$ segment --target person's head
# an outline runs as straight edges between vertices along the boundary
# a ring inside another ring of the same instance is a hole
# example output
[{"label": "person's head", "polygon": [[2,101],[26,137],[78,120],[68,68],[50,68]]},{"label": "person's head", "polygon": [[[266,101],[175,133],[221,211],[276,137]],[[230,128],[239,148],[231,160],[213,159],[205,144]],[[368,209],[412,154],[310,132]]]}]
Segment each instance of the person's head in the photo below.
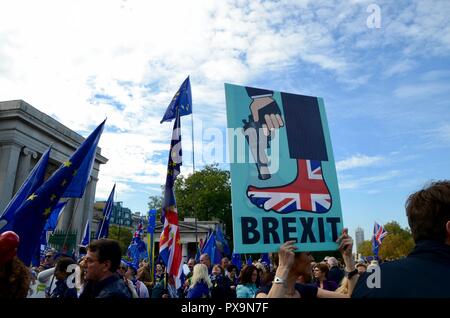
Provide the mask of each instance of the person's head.
[{"label": "person's head", "polygon": [[68,277],[70,273],[66,272],[69,265],[76,264],[76,263],[72,258],[66,257],[59,257],[56,263],[54,275],[56,279],[60,280],[64,280]]},{"label": "person's head", "polygon": [[[293,276],[297,277],[303,274],[311,274],[311,264],[314,260],[314,259],[310,252],[296,252],[295,255],[294,263],[290,270],[290,275]],[[278,266],[278,254],[274,253],[273,255],[273,259],[274,263]]]},{"label": "person's head", "polygon": [[121,261],[117,270],[117,272],[121,277],[125,277],[126,273],[128,270],[128,266],[126,262],[122,260]]},{"label": "person's head", "polygon": [[17,256],[13,256],[12,259],[0,263],[0,299],[6,299],[25,298],[27,295],[29,290],[31,279],[31,273],[30,271]]},{"label": "person's head", "polygon": [[314,273],[314,277],[319,280],[324,280],[326,277],[329,271],[329,269],[328,265],[323,263],[316,264],[313,271]]},{"label": "person's head", "polygon": [[195,265],[195,259],[193,258],[191,258],[189,259],[187,264],[190,271],[191,272],[193,272],[193,269]]},{"label": "person's head", "polygon": [[128,266],[128,268],[125,274],[125,277],[130,280],[133,280],[135,277],[137,273],[137,270],[132,266]]},{"label": "person's head", "polygon": [[139,268],[137,272],[136,279],[143,282],[150,282],[151,280],[151,275],[149,265],[147,264],[148,265]]},{"label": "person's head", "polygon": [[208,289],[212,287],[212,285],[211,281],[209,277],[208,270],[207,266],[204,264],[196,264],[194,267],[192,279],[191,284],[191,288],[194,288],[197,283],[202,282],[202,281],[208,285]]},{"label": "person's head", "polygon": [[221,266],[217,264],[213,266],[212,271],[212,275],[217,276],[219,276],[221,274],[222,270]]},{"label": "person's head", "polygon": [[230,264],[229,266],[228,264],[227,270],[227,274],[230,279],[235,279],[237,276],[237,272],[238,270],[236,266],[232,264]]},{"label": "person's head", "polygon": [[121,251],[119,243],[117,241],[109,239],[100,239],[92,242],[87,248],[86,263],[87,264],[86,277],[87,280],[99,281],[109,276],[113,273],[117,271],[121,261]]},{"label": "person's head", "polygon": [[329,268],[336,267],[338,266],[338,262],[336,258],[334,257],[329,257],[327,260],[327,266],[328,264]]},{"label": "person's head", "polygon": [[45,267],[43,268],[48,268],[53,267],[54,263],[55,263],[55,259],[56,253],[54,250],[50,250],[46,252],[42,264]]},{"label": "person's head", "polygon": [[273,271],[266,271],[261,274],[260,285],[261,287],[266,286],[273,282],[273,281],[275,277],[275,272]]},{"label": "person's head", "polygon": [[366,272],[367,267],[366,264],[362,263],[358,263],[356,266],[356,270],[357,269],[359,274],[361,274],[365,272]]},{"label": "person's head", "polygon": [[227,257],[223,257],[221,260],[221,266],[224,271],[226,270],[229,264],[229,259]]},{"label": "person's head", "polygon": [[158,275],[162,274],[163,270],[163,268],[161,264],[156,264],[155,268],[156,272]]},{"label": "person's head", "polygon": [[422,240],[431,240],[441,242],[450,245],[450,181],[445,180],[431,183],[428,187],[410,195],[406,202],[406,213],[408,218],[408,222],[415,242]]},{"label": "person's head", "polygon": [[208,254],[205,253],[200,256],[200,263],[206,265],[208,269],[209,268],[211,267],[211,262],[210,258]]},{"label": "person's head", "polygon": [[258,273],[257,268],[253,265],[247,265],[241,270],[240,277],[240,284],[244,284],[242,285],[249,284],[255,284],[258,278]]},{"label": "person's head", "polygon": [[312,280],[312,275],[309,273],[305,273],[300,275],[299,275],[297,279],[297,283],[304,284],[310,284]]}]

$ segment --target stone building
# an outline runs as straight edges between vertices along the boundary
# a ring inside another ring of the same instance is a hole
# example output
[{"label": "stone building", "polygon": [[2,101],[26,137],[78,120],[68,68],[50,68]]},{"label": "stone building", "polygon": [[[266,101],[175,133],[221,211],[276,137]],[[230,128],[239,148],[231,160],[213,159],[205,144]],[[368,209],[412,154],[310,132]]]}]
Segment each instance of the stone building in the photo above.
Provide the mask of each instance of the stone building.
[{"label": "stone building", "polygon": [[[31,170],[51,144],[52,146],[49,164],[46,173],[46,179],[65,161],[72,155],[85,138],[63,125],[53,118],[43,113],[21,100],[0,102],[0,214],[25,180]],[[91,175],[83,197],[79,199],[70,199],[64,211],[58,224],[58,229],[65,231],[70,230],[77,232],[77,242],[80,241],[87,218],[92,218],[93,207],[100,166],[106,163],[108,159],[101,155],[101,151],[98,147]]]}]

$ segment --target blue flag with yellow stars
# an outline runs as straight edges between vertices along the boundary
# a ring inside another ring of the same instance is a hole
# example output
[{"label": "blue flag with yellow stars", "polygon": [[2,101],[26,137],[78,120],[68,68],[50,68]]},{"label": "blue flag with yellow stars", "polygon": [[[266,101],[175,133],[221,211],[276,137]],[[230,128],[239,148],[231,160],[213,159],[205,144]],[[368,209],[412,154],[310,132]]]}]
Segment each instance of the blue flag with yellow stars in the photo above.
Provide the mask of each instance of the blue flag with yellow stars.
[{"label": "blue flag with yellow stars", "polygon": [[169,105],[160,123],[162,123],[166,121],[170,121],[176,117],[178,109],[180,116],[188,115],[192,113],[192,98],[191,91],[189,75],[182,84]]},{"label": "blue flag with yellow stars", "polygon": [[103,130],[106,119],[100,124],[72,155],[69,159],[62,164],[50,177],[50,178],[33,193],[25,201],[16,212],[14,220],[13,231],[16,232],[20,239],[17,255],[27,267],[30,263],[33,255],[39,247],[39,239],[46,222],[52,211],[69,186],[85,158],[92,148],[97,146],[98,138]]},{"label": "blue flag with yellow stars", "polygon": [[22,203],[34,192],[43,184],[46,171],[49,159],[51,149],[51,145],[37,163],[29,174],[27,178],[22,185],[13,198],[8,204],[0,218],[0,233],[11,230],[13,226],[14,216],[16,212]]},{"label": "blue flag with yellow stars", "polygon": [[98,143],[101,135],[98,135],[94,141],[95,147],[93,146],[83,160],[83,161],[78,169],[76,176],[72,180],[69,185],[62,197],[67,198],[71,197],[74,198],[82,198],[91,174],[92,170],[95,160],[97,148]]},{"label": "blue flag with yellow stars", "polygon": [[173,188],[176,178],[180,173],[180,168],[182,164],[181,132],[180,123],[180,118],[178,114],[174,123],[171,144],[168,162],[168,167],[164,192],[164,196],[163,200],[162,207],[161,223],[164,224],[166,209],[176,205],[175,197]]},{"label": "blue flag with yellow stars", "polygon": [[102,220],[97,229],[97,231],[95,235],[95,239],[108,238],[109,232],[109,224],[111,216],[113,213],[115,189],[116,185],[115,183],[110,194],[103,210],[103,216]]}]

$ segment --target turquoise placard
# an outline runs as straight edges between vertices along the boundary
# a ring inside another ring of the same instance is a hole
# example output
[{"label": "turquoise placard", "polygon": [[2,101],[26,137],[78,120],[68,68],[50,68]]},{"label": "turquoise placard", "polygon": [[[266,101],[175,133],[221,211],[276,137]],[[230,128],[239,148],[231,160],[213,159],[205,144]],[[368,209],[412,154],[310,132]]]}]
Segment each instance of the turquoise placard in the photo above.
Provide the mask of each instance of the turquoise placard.
[{"label": "turquoise placard", "polygon": [[[338,247],[335,241],[342,231],[343,223],[337,178],[332,148],[323,100],[320,98],[234,85],[225,84],[230,165],[231,169],[234,248],[236,253],[251,253],[276,252],[282,243],[288,240],[296,240],[299,251],[315,251],[334,250]],[[270,138],[265,137],[270,131]]]}]

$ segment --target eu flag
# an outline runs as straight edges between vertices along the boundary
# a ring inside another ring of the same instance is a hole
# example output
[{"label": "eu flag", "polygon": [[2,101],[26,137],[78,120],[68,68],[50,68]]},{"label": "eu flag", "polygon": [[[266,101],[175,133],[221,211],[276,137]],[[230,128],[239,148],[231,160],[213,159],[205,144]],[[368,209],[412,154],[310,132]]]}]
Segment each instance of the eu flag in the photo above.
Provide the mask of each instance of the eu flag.
[{"label": "eu flag", "polygon": [[156,218],[157,210],[153,209],[149,211],[148,216],[148,222],[147,233],[149,234],[153,234],[155,230],[156,224]]},{"label": "eu flag", "polygon": [[80,245],[85,247],[89,245],[90,241],[90,220],[88,219],[85,227],[82,241]]},{"label": "eu flag", "polygon": [[232,256],[231,263],[237,267],[238,271],[239,274],[240,272],[242,267],[242,263],[241,256],[239,253],[235,253],[233,252]]},{"label": "eu flag", "polygon": [[11,230],[13,226],[14,215],[17,210],[24,201],[41,186],[44,181],[45,173],[48,163],[51,147],[51,145],[46,152],[42,156],[18,191],[13,198],[9,203],[5,209],[0,219],[0,233]]},{"label": "eu flag", "polygon": [[160,123],[162,123],[166,121],[170,121],[176,117],[178,109],[179,111],[179,116],[188,115],[192,113],[192,98],[191,91],[189,75],[182,84],[169,105]]},{"label": "eu flag", "polygon": [[223,234],[219,226],[217,226],[216,229],[216,238],[217,242],[216,245],[220,246],[220,249],[223,255],[228,256],[230,255],[230,249],[227,240],[225,239]]},{"label": "eu flag", "polygon": [[25,265],[29,265],[32,257],[39,246],[39,239],[45,224],[52,211],[70,184],[87,155],[91,151],[92,147],[96,147],[96,142],[104,127],[105,121],[101,123],[79,147],[68,160],[63,163],[52,175],[48,180],[27,198],[17,211],[14,218],[13,231],[19,235],[20,239],[17,255],[23,261]]},{"label": "eu flag", "polygon": [[103,217],[101,223],[100,223],[95,236],[96,239],[107,238],[109,233],[109,222],[113,211],[114,199],[115,188],[116,184],[115,183],[110,194],[103,210]]},{"label": "eu flag", "polygon": [[59,202],[54,208],[51,213],[49,218],[48,218],[46,223],[44,227],[44,231],[53,231],[55,230],[60,216],[63,211],[63,210],[67,203],[67,201],[65,202]]},{"label": "eu flag", "polygon": [[36,253],[33,255],[32,264],[34,266],[39,266],[40,258],[44,257],[47,247],[48,243],[47,236],[48,232],[52,233],[55,229],[57,225],[60,216],[67,202],[59,202],[54,208],[51,213],[49,218],[48,218],[40,237],[40,254]]},{"label": "eu flag", "polygon": [[82,198],[88,182],[95,160],[97,148],[98,143],[100,138],[100,133],[94,141],[93,145],[83,160],[76,174],[62,197],[69,198],[69,197],[76,198]]}]

